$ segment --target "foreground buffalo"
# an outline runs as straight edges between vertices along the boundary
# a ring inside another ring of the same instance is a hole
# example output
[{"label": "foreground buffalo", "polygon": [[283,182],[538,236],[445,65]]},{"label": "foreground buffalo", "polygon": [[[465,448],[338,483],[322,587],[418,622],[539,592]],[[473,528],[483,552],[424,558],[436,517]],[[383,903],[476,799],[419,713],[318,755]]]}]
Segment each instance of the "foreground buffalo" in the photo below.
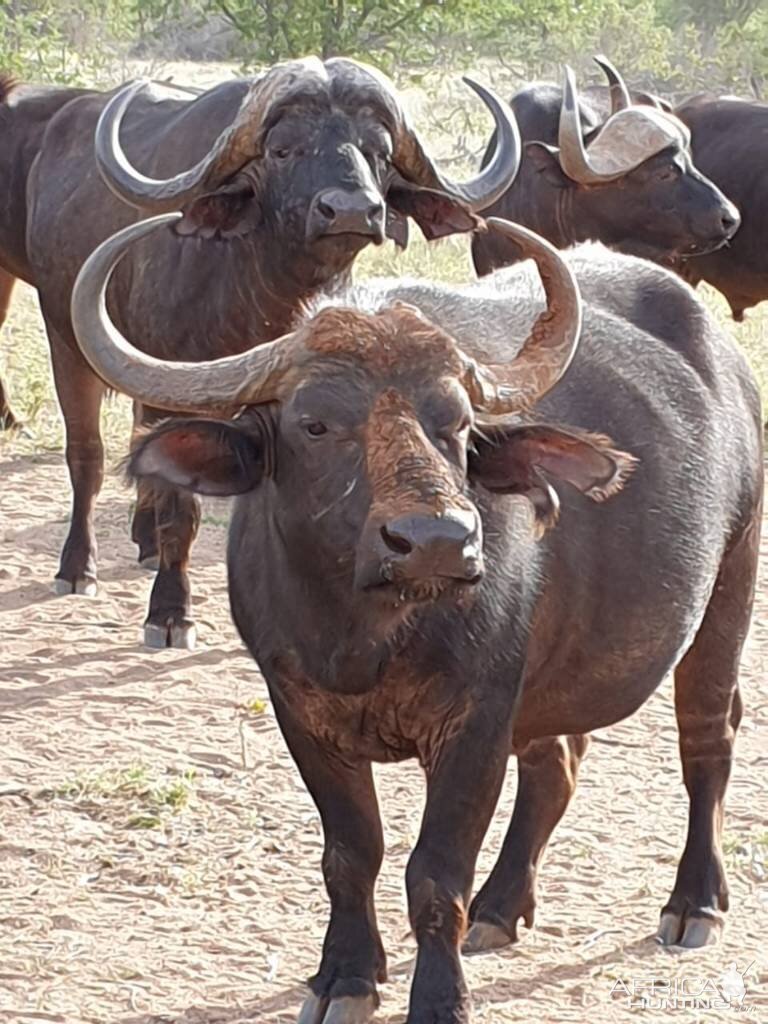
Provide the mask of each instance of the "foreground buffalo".
[{"label": "foreground buffalo", "polygon": [[[87,260],[73,297],[73,322],[85,354],[106,380],[154,406],[206,413],[241,408],[236,419],[169,421],[139,439],[131,459],[131,474],[209,494],[238,494],[229,540],[230,595],[235,622],[267,679],[279,725],[319,810],[325,831],[324,874],[331,901],[330,927],[300,1024],[361,1024],[371,1018],[386,965],[372,898],[383,846],[370,762],[419,758],[428,780],[422,831],[406,872],[410,919],[419,946],[408,1024],[464,1024],[470,1011],[458,953],[469,915],[468,949],[478,951],[515,941],[519,919],[533,921],[536,870],[552,830],[568,804],[589,732],[633,713],[674,666],[683,771],[691,806],[688,836],[673,891],[662,912],[659,939],[696,947],[716,936],[729,901],[720,848],[723,802],[740,715],[738,665],[754,595],[762,479],[758,395],[744,358],[717,329],[688,287],[662,268],[597,249],[577,250],[565,259],[533,233],[495,221],[536,262],[548,297],[544,310],[534,276],[523,267],[463,290],[422,283],[381,283],[342,295],[277,342],[205,367],[149,360],[105,320],[103,297],[112,267],[126,249],[158,225],[149,221],[119,233]],[[519,756],[521,788],[500,860],[470,906],[475,862],[512,752]],[[580,345],[581,307],[577,279],[586,304]]]},{"label": "foreground buffalo", "polygon": [[[681,255],[708,252],[723,245],[739,227],[739,212],[701,171],[698,150],[691,161],[688,129],[649,94],[630,93],[615,68],[604,58],[596,58],[608,75],[611,88],[595,87],[578,96],[572,73],[567,68],[563,89],[546,83],[531,85],[518,92],[511,101],[524,144],[524,153],[518,177],[507,192],[486,212],[527,225],[561,249],[585,240],[600,241],[614,249],[672,266]],[[474,266],[480,276],[521,259],[521,254],[510,240],[479,233],[472,244]],[[492,138],[483,163],[492,159],[495,142]],[[610,116],[605,119],[605,107],[610,95]]]},{"label": "foreground buffalo", "polygon": [[[109,300],[114,318],[154,356],[198,361],[234,353],[284,334],[299,309],[321,288],[341,282],[359,251],[390,234],[404,244],[409,216],[432,238],[475,226],[475,215],[507,188],[517,168],[520,147],[512,115],[492,94],[473,86],[493,112],[500,144],[489,168],[467,184],[454,183],[440,173],[407,120],[389,81],[351,60],[307,60],[278,65],[255,80],[230,81],[196,97],[138,83],[115,94],[6,86],[0,113],[0,195],[0,269],[36,285],[50,341],[55,382],[66,425],[66,453],[74,493],[72,520],[55,583],[59,593],[95,591],[96,561],[93,509],[104,471],[98,418],[105,386],[83,359],[73,337],[69,314],[71,287],[83,260],[101,240],[146,211],[184,209],[184,218],[134,251],[116,278]],[[149,644],[189,646],[194,637],[186,563],[200,517],[196,500],[170,488],[158,493],[142,485],[133,530],[141,561],[158,567],[144,636]],[[137,417],[145,424],[158,417],[146,404]]]},{"label": "foreground buffalo", "polygon": [[703,280],[720,290],[729,302],[734,319],[741,322],[745,310],[768,298],[768,246],[765,241],[768,222],[768,187],[765,168],[768,161],[768,104],[735,98],[700,95],[689,100],[676,109],[676,114],[690,129],[695,162],[739,207],[742,223],[730,245],[707,255],[685,260],[680,271],[694,285]]}]

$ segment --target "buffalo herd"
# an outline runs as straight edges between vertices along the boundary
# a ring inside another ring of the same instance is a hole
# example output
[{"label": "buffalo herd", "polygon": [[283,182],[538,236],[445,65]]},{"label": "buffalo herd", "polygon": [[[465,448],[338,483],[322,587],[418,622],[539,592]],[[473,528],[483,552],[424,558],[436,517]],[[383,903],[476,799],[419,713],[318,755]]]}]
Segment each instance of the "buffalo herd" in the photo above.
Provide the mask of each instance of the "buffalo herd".
[{"label": "buffalo herd", "polygon": [[[551,834],[569,803],[591,731],[630,716],[673,671],[683,777],[689,800],[689,828],[673,888],[661,911],[657,937],[662,945],[691,948],[717,941],[729,904],[721,841],[724,800],[741,713],[739,662],[754,599],[763,483],[761,400],[745,359],[683,278],[720,287],[736,316],[768,295],[762,224],[766,196],[758,159],[768,107],[744,100],[697,97],[676,108],[650,93],[633,93],[604,57],[608,85],[578,92],[574,76],[525,88],[508,104],[469,79],[496,126],[480,171],[458,182],[439,168],[385,76],[350,59],[290,61],[196,95],[141,81],[110,93],[0,82],[0,319],[18,277],[37,288],[50,343],[73,492],[72,520],[55,582],[57,593],[95,593],[94,505],[104,474],[98,410],[108,387],[133,398],[136,424],[127,467],[139,490],[132,531],[142,563],[157,569],[144,634],[148,646],[193,646],[188,561],[200,515],[197,495],[234,496],[227,558],[232,616],[242,638],[263,672],[280,729],[322,819],[330,921],[298,1024],[366,1024],[376,1012],[387,965],[373,897],[384,844],[371,764],[417,758],[427,779],[426,807],[406,876],[410,923],[418,944],[407,1024],[468,1024],[471,1006],[460,957],[507,946],[534,920],[538,869]],[[409,218],[430,238],[469,233],[479,281],[457,287],[420,279],[351,282],[351,265],[369,243],[407,243]],[[520,768],[517,799],[496,866],[473,896],[476,860],[512,754]],[[1,416],[15,422],[0,387]]]}]

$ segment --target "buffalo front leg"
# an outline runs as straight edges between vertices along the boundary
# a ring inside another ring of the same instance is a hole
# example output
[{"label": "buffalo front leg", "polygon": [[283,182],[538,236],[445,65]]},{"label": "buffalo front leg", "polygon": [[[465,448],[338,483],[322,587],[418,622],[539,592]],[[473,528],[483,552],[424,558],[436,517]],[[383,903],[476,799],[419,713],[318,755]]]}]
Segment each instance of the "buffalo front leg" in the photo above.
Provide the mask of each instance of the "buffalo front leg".
[{"label": "buffalo front leg", "polygon": [[721,848],[724,798],[731,768],[734,741],[743,710],[738,685],[739,660],[750,621],[756,575],[760,517],[753,524],[724,557],[706,614],[692,645],[675,672],[675,704],[684,782],[690,801],[687,839],[670,899],[662,910],[657,940],[665,945],[699,947],[718,941],[729,901]]},{"label": "buffalo front leg", "polygon": [[66,457],[73,493],[72,514],[69,532],[62,551],[59,569],[54,582],[54,591],[62,595],[71,593],[94,594],[96,590],[96,544],[93,520],[95,502],[102,485],[104,456],[100,430],[100,410],[105,386],[92,371],[78,351],[73,340],[70,345],[48,325],[55,385],[65,425],[66,441]]},{"label": "buffalo front leg", "polygon": [[152,496],[154,510],[158,557],[158,571],[151,591],[148,615],[145,624],[145,642],[148,647],[192,649],[195,645],[196,633],[194,621],[191,617],[191,597],[188,573],[190,550],[199,527],[200,517],[200,504],[194,496],[171,487],[156,487]]},{"label": "buffalo front leg", "polygon": [[588,736],[574,735],[547,738],[531,741],[518,754],[518,786],[512,818],[496,865],[469,908],[471,925],[464,947],[465,954],[479,953],[505,946],[518,940],[518,922],[522,919],[527,929],[533,926],[536,903],[536,886],[538,869],[552,833],[565,811],[575,790],[578,769],[589,743]]},{"label": "buffalo front leg", "polygon": [[377,924],[374,903],[374,886],[383,856],[383,836],[370,763],[346,761],[323,747],[297,724],[288,709],[275,698],[275,708],[280,726],[299,770],[321,816],[324,833],[323,873],[331,908],[319,969],[309,982],[310,992],[299,1015],[299,1024],[367,1024],[378,1006],[377,983],[386,981],[386,960]]},{"label": "buffalo front leg", "polygon": [[[7,316],[10,304],[11,296],[16,279],[13,275],[0,268],[0,329]],[[0,430],[11,429],[21,427],[21,423],[17,420],[10,407],[2,380],[0,380]]]},{"label": "buffalo front leg", "polygon": [[467,1024],[471,1008],[460,962],[460,946],[465,930],[477,856],[497,802],[508,760],[510,737],[503,710],[496,708],[476,712],[456,736],[448,740],[427,772],[427,802],[419,839],[409,862],[406,876],[410,919],[418,949],[407,1024]]}]

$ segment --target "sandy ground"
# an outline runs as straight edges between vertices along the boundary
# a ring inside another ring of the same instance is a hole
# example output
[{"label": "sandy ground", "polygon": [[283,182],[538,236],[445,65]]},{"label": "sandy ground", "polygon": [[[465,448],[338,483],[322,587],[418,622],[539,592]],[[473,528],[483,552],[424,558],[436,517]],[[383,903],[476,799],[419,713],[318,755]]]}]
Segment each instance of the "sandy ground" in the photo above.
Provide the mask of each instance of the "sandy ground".
[{"label": "sandy ground", "polygon": [[[9,447],[0,462],[0,719],[2,726],[0,816],[0,1021],[120,1024],[225,1024],[296,1021],[304,979],[316,965],[327,916],[319,866],[321,841],[318,818],[277,732],[262,679],[239,643],[229,619],[223,565],[226,507],[209,505],[195,552],[193,579],[201,645],[195,652],[146,652],[138,644],[151,577],[136,567],[128,533],[130,495],[113,475],[108,478],[99,515],[101,589],[98,597],[55,598],[48,592],[68,514],[68,484],[59,454],[22,455]],[[583,768],[579,791],[550,848],[542,874],[538,922],[515,949],[466,962],[479,1022],[671,1020],[685,1022],[734,1019],[735,1010],[645,1012],[610,994],[617,981],[719,979],[731,962],[748,971],[746,1004],[751,1020],[768,1021],[768,801],[764,784],[768,754],[768,562],[765,557],[760,599],[743,671],[746,710],[729,797],[725,837],[733,903],[723,946],[701,952],[671,953],[654,946],[651,935],[669,890],[684,835],[687,808],[676,750],[676,732],[668,685],[632,720],[599,734]],[[404,866],[418,829],[423,793],[419,769],[407,764],[378,772],[388,846],[377,899],[391,969],[377,1022],[402,1022],[415,955],[404,907]],[[479,866],[483,878],[499,845],[514,790],[514,766]]]}]

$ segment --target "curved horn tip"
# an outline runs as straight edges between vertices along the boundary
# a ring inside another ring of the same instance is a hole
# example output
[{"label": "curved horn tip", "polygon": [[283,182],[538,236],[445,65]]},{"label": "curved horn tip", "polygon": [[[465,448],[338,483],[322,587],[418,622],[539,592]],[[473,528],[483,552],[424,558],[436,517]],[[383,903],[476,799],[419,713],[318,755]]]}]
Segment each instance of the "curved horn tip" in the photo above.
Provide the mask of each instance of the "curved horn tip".
[{"label": "curved horn tip", "polygon": [[606,69],[615,70],[615,68],[611,61],[603,54],[595,54],[593,57],[593,61],[598,64],[601,69]]},{"label": "curved horn tip", "polygon": [[568,64],[563,64],[563,108],[577,110],[577,89],[575,72]]},{"label": "curved horn tip", "polygon": [[604,73],[608,81],[612,98],[612,108],[611,113],[615,113],[631,105],[631,97],[627,86],[618,70],[612,62],[601,53],[593,57],[594,62],[599,66]]}]

